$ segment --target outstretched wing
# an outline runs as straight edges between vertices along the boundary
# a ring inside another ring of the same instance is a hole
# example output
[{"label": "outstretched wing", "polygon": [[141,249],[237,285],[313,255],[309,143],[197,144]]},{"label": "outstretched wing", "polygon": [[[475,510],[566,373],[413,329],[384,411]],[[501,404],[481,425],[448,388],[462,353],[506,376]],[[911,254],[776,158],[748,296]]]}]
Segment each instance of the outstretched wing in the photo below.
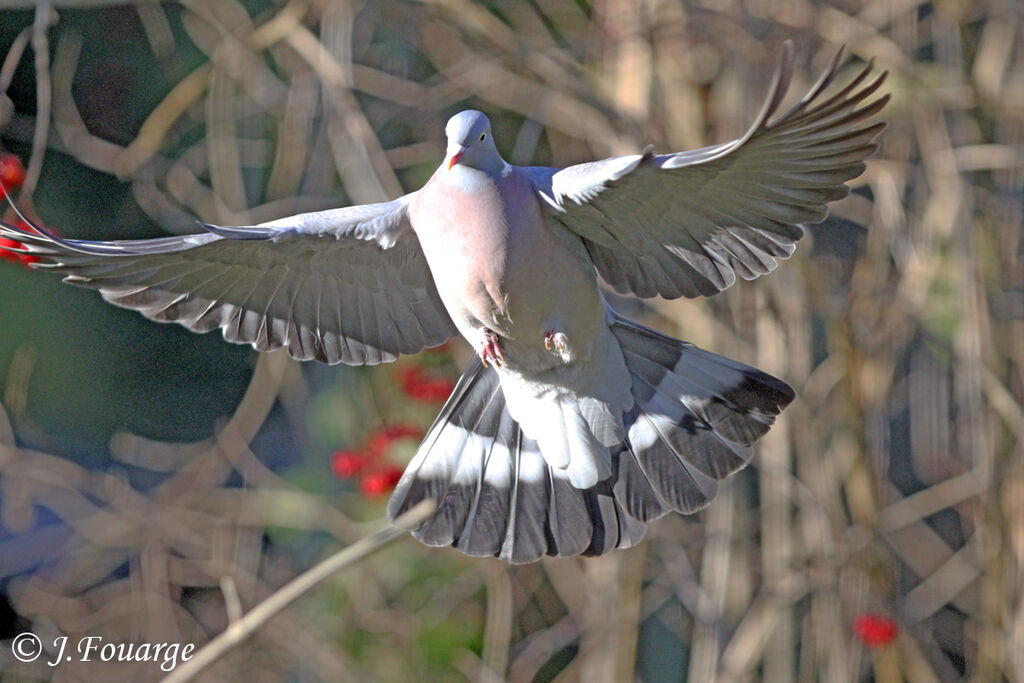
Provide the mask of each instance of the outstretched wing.
[{"label": "outstretched wing", "polygon": [[252,227],[219,227],[206,225],[207,233],[142,240],[110,241],[69,240],[39,227],[37,233],[0,223],[0,236],[18,241],[40,260],[34,266],[62,272],[67,282],[97,289],[108,302],[137,310],[157,322],[176,322],[200,333],[220,328],[226,340],[266,351],[284,347],[298,360],[315,359],[330,363],[375,364],[442,343],[458,333],[440,299],[418,241],[406,218],[407,196],[391,202],[302,214]]},{"label": "outstretched wing", "polygon": [[885,71],[863,86],[873,67],[870,63],[846,86],[827,99],[821,95],[836,76],[841,50],[819,81],[793,109],[769,123],[788,88],[792,71],[792,45],[786,43],[779,69],[761,113],[746,134],[738,140],[681,153],[658,155],[648,152],[557,169],[541,167],[528,168],[554,230],[565,228],[581,238],[597,270],[614,289],[644,297],[659,295],[668,298],[710,296],[734,284],[737,274],[749,281],[776,268],[778,259],[790,257],[803,233],[802,223],[820,222],[828,215],[827,203],[844,197],[849,189],[843,184],[863,172],[863,160],[875,150],[874,138],[884,129],[884,123],[862,126],[862,121],[880,111],[889,99],[887,94],[861,106],[884,82]]}]

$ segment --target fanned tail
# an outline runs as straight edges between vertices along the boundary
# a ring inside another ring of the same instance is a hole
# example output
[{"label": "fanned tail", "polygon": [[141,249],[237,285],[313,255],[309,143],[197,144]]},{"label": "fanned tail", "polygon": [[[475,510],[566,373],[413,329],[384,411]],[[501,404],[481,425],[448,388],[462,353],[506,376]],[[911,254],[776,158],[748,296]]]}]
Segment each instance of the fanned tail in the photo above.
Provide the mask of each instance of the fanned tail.
[{"label": "fanned tail", "polygon": [[632,383],[635,406],[625,418],[628,434],[618,458],[613,488],[617,500],[638,520],[647,522],[672,510],[689,514],[707,506],[718,492],[718,481],[747,465],[752,454],[750,446],[768,431],[776,417],[794,398],[793,390],[785,383],[761,371],[668,336],[615,314],[612,331],[621,346]]},{"label": "fanned tail", "polygon": [[435,515],[412,534],[430,546],[452,546],[473,556],[495,556],[512,563],[534,562],[544,556],[599,555],[615,547],[630,547],[643,538],[645,525],[627,515],[615,497],[608,479],[585,491],[571,486],[567,471],[553,468],[545,461],[535,441],[525,436],[517,422],[509,414],[497,373],[473,359],[398,484],[387,508],[391,519],[429,496],[439,503]]},{"label": "fanned tail", "polygon": [[439,503],[436,514],[412,534],[430,546],[452,546],[473,556],[495,556],[512,563],[534,562],[543,556],[598,555],[612,549],[630,547],[642,539],[648,522],[673,510],[690,514],[708,505],[717,493],[718,481],[749,463],[751,445],[767,432],[777,415],[795,397],[790,386],[760,371],[651,330],[612,312],[611,330],[620,347],[632,382],[633,406],[623,417],[628,436],[611,452],[612,476],[585,490],[571,486],[568,471],[549,466],[535,441],[527,437],[509,413],[498,374],[474,358],[404,473],[387,507],[391,519],[427,497]]}]

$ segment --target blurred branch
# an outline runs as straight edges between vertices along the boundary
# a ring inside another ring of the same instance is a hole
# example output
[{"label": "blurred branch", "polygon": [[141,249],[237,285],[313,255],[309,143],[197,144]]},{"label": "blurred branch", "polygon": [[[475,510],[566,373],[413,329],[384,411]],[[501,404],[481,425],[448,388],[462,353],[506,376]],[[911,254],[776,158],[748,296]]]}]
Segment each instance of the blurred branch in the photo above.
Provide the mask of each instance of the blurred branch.
[{"label": "blurred branch", "polygon": [[53,18],[50,0],[38,0],[35,4],[35,14],[32,32],[32,43],[36,74],[37,114],[32,151],[22,188],[24,195],[30,197],[38,182],[47,145],[47,138],[49,130],[52,98],[48,29]]},{"label": "blurred branch", "polygon": [[[117,161],[116,169],[121,176],[131,175],[158,150],[171,127],[206,91],[209,86],[210,76],[214,66],[231,58],[233,53],[221,51],[211,55],[211,61],[198,67],[176,85],[146,119],[135,138]],[[289,3],[271,18],[242,38],[244,46],[254,52],[260,52],[283,39],[298,26],[306,7],[298,1]],[[237,53],[241,46],[232,43],[232,49]]]},{"label": "blurred branch", "polygon": [[892,532],[919,521],[944,509],[959,504],[984,492],[989,484],[975,469],[898,500],[879,511],[878,520],[880,529],[884,532]]},{"label": "blurred branch", "polygon": [[[57,136],[64,143],[64,149],[85,165],[109,173],[115,172],[117,158],[124,152],[120,146],[93,135],[89,132],[75,104],[72,94],[73,79],[81,49],[81,37],[77,32],[68,31],[63,34],[58,42],[54,59],[53,94],[54,100],[53,121]],[[41,117],[36,117],[37,124]]]},{"label": "blurred branch", "polygon": [[503,681],[508,664],[511,637],[514,620],[514,609],[512,589],[508,568],[503,566],[492,566],[486,587],[487,595],[487,619],[484,631],[483,644],[481,656],[482,670],[479,674],[479,681]]},{"label": "blurred branch", "polygon": [[[341,130],[336,132],[355,144],[342,146],[342,151],[348,150],[358,158],[352,159],[335,151],[336,166],[354,203],[379,202],[404,193],[403,189],[387,160],[379,140],[351,92],[351,77],[330,51],[306,27],[298,27],[287,36],[287,42],[320,77],[327,97],[335,110],[332,114],[336,121],[340,117]],[[331,140],[339,142],[336,134]],[[367,170],[372,170],[374,174],[367,174]]]},{"label": "blurred branch", "polygon": [[[0,91],[6,95],[7,90],[14,76],[15,71],[27,46],[28,46],[32,36],[32,27],[27,27],[21,31],[12,43],[7,54],[4,58],[2,68],[0,68]],[[1,123],[6,125],[7,121],[2,121]]]},{"label": "blurred branch", "polygon": [[193,657],[163,679],[163,683],[183,683],[192,679],[234,647],[249,637],[267,621],[300,597],[339,571],[362,559],[418,526],[434,512],[435,504],[432,499],[426,499],[395,519],[393,523],[385,524],[378,530],[326,559],[292,580],[232,624],[223,632],[197,651]]}]

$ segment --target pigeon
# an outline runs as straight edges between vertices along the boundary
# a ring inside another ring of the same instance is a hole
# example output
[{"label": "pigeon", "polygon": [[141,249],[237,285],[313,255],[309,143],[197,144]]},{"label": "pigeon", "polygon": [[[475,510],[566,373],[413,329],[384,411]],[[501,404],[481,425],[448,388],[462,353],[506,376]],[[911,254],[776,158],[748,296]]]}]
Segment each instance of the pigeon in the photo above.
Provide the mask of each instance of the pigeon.
[{"label": "pigeon", "polygon": [[447,121],[447,157],[422,189],[388,202],[305,213],[251,226],[208,226],[199,234],[141,240],[89,241],[65,238],[38,225],[35,232],[4,224],[0,236],[19,241],[41,268],[61,272],[69,283],[97,289],[107,301],[198,332],[220,329],[225,339],[267,352],[284,347],[296,359],[360,365],[387,362],[462,335],[477,352],[397,484],[386,510],[391,519],[425,499],[436,501],[436,512],[412,533],[426,544],[523,564],[547,556],[597,555],[640,542],[649,522],[670,512],[693,513],[710,504],[722,479],[750,463],[753,445],[794,398],[794,390],[776,377],[653,330],[612,310],[600,281],[620,293],[665,298],[712,296],[736,282],[768,273],[793,252],[807,225],[826,219],[828,203],[848,194],[846,182],[862,173],[884,123],[866,123],[889,99],[875,94],[886,78],[869,63],[836,93],[823,95],[839,70],[842,50],[805,97],[784,114],[776,115],[792,77],[792,46],[787,42],[763,107],[745,135],[732,141],[681,153],[655,154],[652,150],[561,168],[510,166],[498,153],[488,118],[479,111],[462,111]]}]

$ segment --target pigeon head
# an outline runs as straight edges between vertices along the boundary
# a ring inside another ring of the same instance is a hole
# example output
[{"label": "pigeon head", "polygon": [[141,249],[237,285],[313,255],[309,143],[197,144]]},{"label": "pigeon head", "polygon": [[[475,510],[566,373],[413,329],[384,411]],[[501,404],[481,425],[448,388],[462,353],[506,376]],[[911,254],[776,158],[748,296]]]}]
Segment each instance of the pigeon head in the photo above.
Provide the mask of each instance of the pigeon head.
[{"label": "pigeon head", "polygon": [[473,110],[466,110],[452,117],[446,125],[447,146],[446,159],[446,166],[449,170],[458,165],[476,169],[495,174],[499,172],[505,165],[494,144],[489,120],[483,113]]}]

